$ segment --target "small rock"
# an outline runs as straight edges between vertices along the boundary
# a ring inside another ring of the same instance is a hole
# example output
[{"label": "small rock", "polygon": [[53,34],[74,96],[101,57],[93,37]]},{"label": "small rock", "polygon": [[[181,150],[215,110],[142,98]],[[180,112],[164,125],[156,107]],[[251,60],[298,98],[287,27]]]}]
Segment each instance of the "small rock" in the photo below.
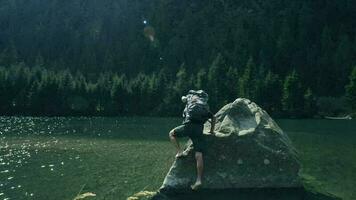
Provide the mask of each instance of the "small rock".
[{"label": "small rock", "polygon": [[269,165],[270,163],[271,162],[267,159],[264,159],[264,163],[265,165]]}]

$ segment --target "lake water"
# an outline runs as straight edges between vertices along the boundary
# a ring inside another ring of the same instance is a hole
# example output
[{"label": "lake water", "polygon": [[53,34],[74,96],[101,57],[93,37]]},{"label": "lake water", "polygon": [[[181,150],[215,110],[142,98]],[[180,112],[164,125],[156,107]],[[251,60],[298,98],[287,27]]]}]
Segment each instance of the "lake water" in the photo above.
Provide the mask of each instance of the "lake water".
[{"label": "lake water", "polygon": [[[159,187],[173,160],[175,152],[168,140],[168,131],[180,123],[180,119],[174,118],[147,118],[143,117],[129,118],[105,118],[101,117],[91,118],[45,118],[23,117],[0,117],[0,200],[16,199],[51,199],[55,200],[74,199],[77,195],[89,192],[97,195],[93,199],[114,199],[123,200],[134,193],[144,190],[154,190]],[[322,192],[330,193],[347,200],[356,200],[356,121],[352,120],[277,120],[277,122],[288,135],[299,152],[303,167],[302,174],[308,185]]]}]

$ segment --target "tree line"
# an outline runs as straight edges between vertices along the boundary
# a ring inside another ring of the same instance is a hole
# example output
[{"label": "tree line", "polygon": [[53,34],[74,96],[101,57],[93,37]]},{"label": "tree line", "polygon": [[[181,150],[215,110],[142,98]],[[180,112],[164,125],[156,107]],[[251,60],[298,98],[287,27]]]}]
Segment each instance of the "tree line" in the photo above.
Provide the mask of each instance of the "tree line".
[{"label": "tree line", "polygon": [[[284,77],[278,75],[269,70],[256,66],[252,57],[247,62],[244,70],[240,71],[226,64],[220,53],[207,69],[203,68],[196,73],[189,73],[183,64],[176,73],[170,73],[164,68],[159,71],[148,74],[141,73],[131,77],[121,74],[110,72],[97,74],[97,80],[91,80],[84,76],[80,71],[73,73],[68,70],[50,70],[43,66],[28,67],[23,62],[7,67],[0,67],[0,114],[5,115],[38,115],[61,116],[83,115],[94,116],[119,116],[136,115],[159,116],[179,116],[184,106],[179,98],[191,89],[203,89],[209,93],[209,103],[214,113],[223,105],[230,102],[239,97],[249,98],[273,115],[281,117],[313,117],[321,113],[336,114],[341,110],[327,110],[329,106],[335,104],[335,100],[324,99],[324,105],[318,105],[318,98],[310,88],[304,84],[298,73],[294,70]],[[356,105],[356,66],[350,76],[350,80],[346,88],[346,95],[349,105]]]},{"label": "tree line", "polygon": [[356,2],[348,0],[250,0],[208,0],[181,1],[173,0],[143,0],[139,1],[125,0],[110,0],[104,1],[84,0],[72,1],[52,0],[48,1],[40,0],[3,0],[0,5],[0,65],[8,66],[17,62],[24,62],[31,67],[38,59],[42,59],[48,69],[69,69],[73,72],[80,71],[88,78],[95,78],[96,74],[108,71],[134,76],[141,72],[147,74],[159,71],[163,66],[173,74],[184,64],[188,73],[198,73],[200,69],[210,65],[220,53],[227,63],[241,71],[251,56],[256,64],[283,77],[295,69],[303,83],[310,86],[315,95],[338,97],[344,95],[344,87],[347,83],[352,66],[356,66]]},{"label": "tree line", "polygon": [[[176,0],[108,0],[104,1],[84,0],[71,1],[53,0],[3,0],[0,4],[0,67],[2,65],[1,114],[103,115],[129,114],[162,115],[173,115],[179,112],[180,104],[179,97],[189,89],[198,88],[206,89],[210,93],[212,106],[215,110],[225,103],[239,96],[252,99],[275,115],[305,116],[322,115],[335,115],[339,113],[348,113],[355,105],[352,86],[349,77],[356,62],[356,2],[348,0],[211,0],[180,1]],[[146,99],[148,104],[142,105],[142,99]]]}]

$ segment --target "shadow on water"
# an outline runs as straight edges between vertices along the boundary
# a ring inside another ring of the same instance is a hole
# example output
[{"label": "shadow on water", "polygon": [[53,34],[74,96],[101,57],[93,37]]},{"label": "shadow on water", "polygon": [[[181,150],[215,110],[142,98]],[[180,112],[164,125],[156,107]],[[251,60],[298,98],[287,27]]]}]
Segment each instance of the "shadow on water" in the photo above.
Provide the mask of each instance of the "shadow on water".
[{"label": "shadow on water", "polygon": [[290,188],[280,189],[273,188],[269,189],[244,189],[224,190],[220,191],[214,190],[202,190],[198,192],[180,193],[182,194],[174,193],[159,193],[151,199],[153,200],[222,200],[226,199],[247,200],[341,200],[340,198],[329,195],[320,194],[308,191],[303,188]]}]

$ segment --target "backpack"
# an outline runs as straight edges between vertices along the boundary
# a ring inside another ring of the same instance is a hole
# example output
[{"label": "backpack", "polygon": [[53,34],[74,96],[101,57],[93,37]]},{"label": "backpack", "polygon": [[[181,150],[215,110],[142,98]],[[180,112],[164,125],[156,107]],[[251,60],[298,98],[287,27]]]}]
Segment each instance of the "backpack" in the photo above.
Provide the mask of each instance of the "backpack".
[{"label": "backpack", "polygon": [[186,115],[187,119],[193,122],[204,123],[208,120],[210,115],[209,116],[210,111],[208,105],[206,104],[194,103],[190,103],[192,104],[188,104],[186,108]]}]

